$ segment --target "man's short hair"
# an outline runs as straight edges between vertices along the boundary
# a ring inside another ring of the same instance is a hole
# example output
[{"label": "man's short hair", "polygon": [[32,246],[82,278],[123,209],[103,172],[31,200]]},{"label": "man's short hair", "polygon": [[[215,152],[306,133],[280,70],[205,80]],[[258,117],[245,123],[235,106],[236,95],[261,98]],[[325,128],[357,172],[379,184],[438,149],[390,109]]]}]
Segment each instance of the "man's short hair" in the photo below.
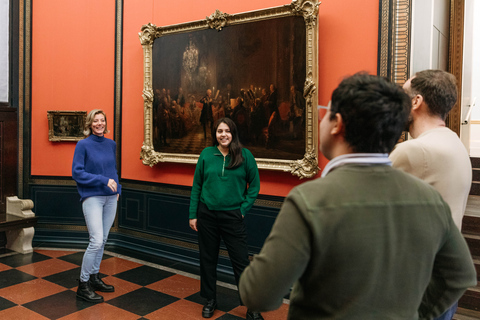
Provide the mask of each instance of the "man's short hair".
[{"label": "man's short hair", "polygon": [[338,112],[342,117],[345,127],[345,141],[350,145],[354,152],[369,153],[389,153],[398,141],[408,119],[411,108],[411,102],[408,96],[401,87],[382,78],[364,73],[358,73],[343,80],[337,88],[332,92],[331,111],[331,120]]},{"label": "man's short hair", "polygon": [[418,94],[422,96],[429,109],[431,114],[441,117],[444,121],[449,112],[454,106],[457,100],[457,82],[455,76],[445,71],[439,70],[425,70],[417,73],[411,81],[411,89],[407,93],[412,97]]}]

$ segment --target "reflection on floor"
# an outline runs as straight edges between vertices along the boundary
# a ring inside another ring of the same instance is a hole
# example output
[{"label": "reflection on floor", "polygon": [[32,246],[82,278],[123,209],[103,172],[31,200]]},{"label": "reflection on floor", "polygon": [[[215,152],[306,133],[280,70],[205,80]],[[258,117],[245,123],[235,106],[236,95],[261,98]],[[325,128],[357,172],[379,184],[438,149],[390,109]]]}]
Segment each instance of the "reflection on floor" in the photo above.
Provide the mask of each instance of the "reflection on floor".
[{"label": "reflection on floor", "polygon": [[[83,251],[72,251],[63,249],[39,248],[32,253],[25,255],[9,252],[0,255],[0,319],[114,319],[118,320],[129,319],[179,319],[183,320],[202,319],[201,312],[204,301],[199,294],[200,285],[197,268],[174,261],[159,259],[153,263],[112,252],[106,250],[99,274],[105,282],[115,286],[115,293],[100,293],[105,298],[105,303],[93,304],[75,299]],[[218,294],[218,308],[211,319],[245,319],[246,308],[239,305],[238,296],[235,286],[228,283],[219,281]],[[285,304],[276,311],[263,314],[266,320],[286,319],[289,305]]]}]

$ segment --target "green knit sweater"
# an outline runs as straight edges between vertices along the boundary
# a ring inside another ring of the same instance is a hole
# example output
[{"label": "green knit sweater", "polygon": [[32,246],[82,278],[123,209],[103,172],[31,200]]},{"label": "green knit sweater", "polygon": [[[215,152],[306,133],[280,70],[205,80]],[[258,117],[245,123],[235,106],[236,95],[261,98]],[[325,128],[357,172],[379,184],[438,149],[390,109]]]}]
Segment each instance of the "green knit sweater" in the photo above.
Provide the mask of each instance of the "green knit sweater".
[{"label": "green knit sweater", "polygon": [[253,205],[260,189],[260,181],[258,169],[255,159],[249,150],[243,148],[242,153],[244,160],[241,165],[231,169],[227,169],[230,159],[229,155],[224,157],[215,145],[204,149],[200,155],[197,163],[192,187],[189,212],[189,219],[197,219],[197,210],[199,201],[203,202],[210,210],[229,210],[240,209],[242,214],[245,215]]},{"label": "green knit sweater", "polygon": [[241,275],[239,289],[243,303],[249,308],[256,311],[265,311],[277,309],[293,284],[294,288],[290,295],[289,319],[380,320],[392,319],[399,320],[430,319],[441,314],[462,295],[466,288],[477,285],[476,274],[470,253],[465,241],[453,222],[448,205],[442,199],[439,193],[420,179],[385,165],[362,166],[353,164],[337,167],[325,177],[297,186],[287,197],[270,234],[260,252]]}]

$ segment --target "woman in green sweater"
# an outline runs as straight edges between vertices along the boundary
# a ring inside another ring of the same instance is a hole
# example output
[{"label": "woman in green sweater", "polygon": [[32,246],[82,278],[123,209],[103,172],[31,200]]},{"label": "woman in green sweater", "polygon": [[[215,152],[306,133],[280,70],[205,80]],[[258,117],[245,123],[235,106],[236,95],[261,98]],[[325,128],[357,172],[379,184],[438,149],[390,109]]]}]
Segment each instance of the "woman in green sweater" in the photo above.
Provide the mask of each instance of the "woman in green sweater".
[{"label": "woman in green sweater", "polygon": [[[212,133],[213,146],[205,148],[199,156],[195,172],[191,195],[189,214],[189,223],[191,228],[198,232],[198,237],[200,256],[201,288],[201,294],[207,301],[202,311],[202,317],[211,318],[217,306],[216,297],[216,271],[221,238],[223,239],[228,251],[237,284],[241,273],[249,263],[245,224],[243,218],[253,205],[260,188],[260,182],[258,170],[255,159],[249,150],[243,148],[238,138],[237,129],[234,122],[227,117],[217,120]],[[247,311],[247,319],[263,319],[259,313]]]}]

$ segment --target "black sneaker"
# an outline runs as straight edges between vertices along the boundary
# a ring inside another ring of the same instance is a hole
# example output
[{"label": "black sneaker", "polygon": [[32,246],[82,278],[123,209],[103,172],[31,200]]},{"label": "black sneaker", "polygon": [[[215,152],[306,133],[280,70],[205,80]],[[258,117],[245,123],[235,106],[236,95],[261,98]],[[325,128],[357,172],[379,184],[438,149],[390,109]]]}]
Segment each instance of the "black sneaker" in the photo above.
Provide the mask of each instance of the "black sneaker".
[{"label": "black sneaker", "polygon": [[264,319],[261,314],[262,313],[257,312],[253,312],[249,310],[247,310],[246,317],[247,320],[264,320]]}]

